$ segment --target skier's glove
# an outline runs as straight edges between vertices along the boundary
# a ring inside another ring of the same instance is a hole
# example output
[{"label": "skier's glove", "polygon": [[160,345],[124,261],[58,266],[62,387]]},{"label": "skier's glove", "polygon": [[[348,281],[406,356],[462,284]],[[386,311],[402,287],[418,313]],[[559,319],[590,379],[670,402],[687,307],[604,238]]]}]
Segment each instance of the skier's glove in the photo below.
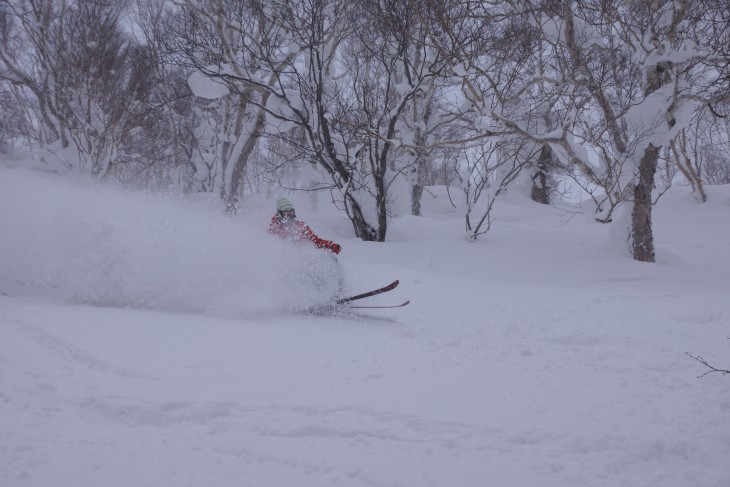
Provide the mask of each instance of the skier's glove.
[{"label": "skier's glove", "polygon": [[330,248],[335,254],[339,254],[341,250],[341,245],[337,244],[338,243],[333,243],[330,247]]}]

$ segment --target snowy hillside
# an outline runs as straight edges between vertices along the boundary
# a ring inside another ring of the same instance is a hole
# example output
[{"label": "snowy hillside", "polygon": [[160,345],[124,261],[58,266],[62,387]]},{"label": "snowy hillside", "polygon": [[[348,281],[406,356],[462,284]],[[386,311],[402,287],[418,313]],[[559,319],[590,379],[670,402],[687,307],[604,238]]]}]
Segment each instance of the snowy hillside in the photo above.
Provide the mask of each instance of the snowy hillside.
[{"label": "snowy hillside", "polygon": [[[425,218],[402,216],[391,221],[387,243],[365,243],[352,237],[350,225],[332,210],[312,206],[307,197],[292,196],[299,214],[319,234],[343,244],[337,263],[326,252],[296,250],[264,233],[272,212],[272,202],[245,202],[241,217],[227,219],[205,200],[133,194],[16,170],[0,170],[0,486],[284,486],[727,487],[730,481],[730,377],[716,373],[697,379],[708,370],[684,353],[699,354],[719,368],[730,368],[730,187],[709,187],[709,203],[697,205],[682,187],[669,192],[654,211],[658,264],[637,263],[618,251],[608,229],[572,207],[542,207],[511,193],[499,204],[492,232],[476,243],[463,238],[463,216],[437,188],[424,197]],[[412,302],[398,310],[360,310],[333,316],[306,315],[295,310],[331,299],[341,269],[347,291],[362,291],[400,278],[397,290],[362,303]]]}]

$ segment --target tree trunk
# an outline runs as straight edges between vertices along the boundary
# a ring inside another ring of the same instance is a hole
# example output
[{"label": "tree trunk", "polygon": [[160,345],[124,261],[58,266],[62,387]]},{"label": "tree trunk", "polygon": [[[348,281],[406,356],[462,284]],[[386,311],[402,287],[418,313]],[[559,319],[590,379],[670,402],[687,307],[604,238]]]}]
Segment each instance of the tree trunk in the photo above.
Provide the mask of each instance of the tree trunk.
[{"label": "tree trunk", "polygon": [[548,180],[548,169],[551,165],[553,153],[549,145],[546,144],[542,146],[535,173],[533,174],[532,181],[531,197],[533,201],[543,204],[550,204],[550,189],[547,184]]},{"label": "tree trunk", "polygon": [[411,212],[413,216],[421,216],[421,202],[423,190],[423,185],[418,182],[412,185],[411,192],[411,201],[412,205]]},{"label": "tree trunk", "polygon": [[265,111],[259,107],[252,132],[248,137],[234,164],[231,178],[229,191],[226,197],[226,213],[232,214],[236,214],[238,209],[238,195],[244,175],[244,172],[250,157],[265,127]]},{"label": "tree trunk", "polygon": [[377,214],[378,220],[377,241],[381,242],[385,241],[385,238],[387,230],[387,215],[386,194],[386,190],[384,182],[384,170],[376,176],[375,187],[376,185],[376,201],[378,216]]},{"label": "tree trunk", "polygon": [[[655,262],[655,250],[654,246],[651,215],[653,202],[651,196],[654,183],[654,178],[658,164],[660,148],[649,143],[639,164],[638,173],[638,180],[634,188],[634,198],[630,226],[630,243],[633,259],[644,262]],[[647,67],[647,84],[645,92],[648,95],[655,92],[671,80],[670,73],[665,66],[657,64]],[[676,124],[670,107],[667,120],[670,129]]]},{"label": "tree trunk", "polygon": [[[423,150],[417,148],[416,152],[416,156],[413,167],[411,169],[411,214],[414,216],[421,216],[421,199],[423,191],[423,166],[425,163],[425,155]],[[417,133],[416,144],[421,145],[425,143],[422,136],[420,134],[420,129],[417,129]]]},{"label": "tree trunk", "polygon": [[346,212],[353,225],[354,232],[357,237],[365,241],[384,241],[384,232],[381,234],[366,221],[359,204],[349,192],[344,194],[345,198]]},{"label": "tree trunk", "polygon": [[634,188],[634,199],[631,217],[631,229],[630,234],[632,255],[635,260],[646,262],[655,262],[655,253],[651,217],[653,204],[651,195],[659,156],[659,148],[650,144],[646,149],[639,165],[638,181]]}]

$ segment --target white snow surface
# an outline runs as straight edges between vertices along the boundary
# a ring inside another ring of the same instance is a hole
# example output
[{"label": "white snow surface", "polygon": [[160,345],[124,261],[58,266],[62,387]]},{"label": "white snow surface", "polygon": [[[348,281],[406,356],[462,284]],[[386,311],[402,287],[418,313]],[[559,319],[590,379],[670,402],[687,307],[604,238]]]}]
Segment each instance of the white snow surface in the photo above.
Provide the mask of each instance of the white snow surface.
[{"label": "white snow surface", "polygon": [[[570,208],[542,207],[512,193],[499,202],[492,232],[474,244],[463,237],[462,211],[452,208],[441,187],[424,192],[424,217],[399,217],[390,222],[388,243],[365,243],[352,237],[350,225],[332,209],[312,209],[292,195],[299,214],[317,233],[344,245],[336,266],[325,252],[292,247],[264,233],[273,202],[247,201],[240,217],[226,218],[206,200],[132,193],[31,172],[0,169],[0,486],[523,486],[724,487],[730,484],[730,377],[714,373],[698,379],[707,369],[685,354],[699,354],[719,368],[730,368],[730,187],[709,187],[709,203],[697,204],[683,187],[665,194],[654,213],[659,263],[637,263],[609,246],[608,230]],[[360,303],[397,303],[410,298],[410,306],[392,310],[357,310],[333,315],[298,313],[296,309],[328,298],[336,290],[325,284],[343,275],[347,291],[361,291],[400,278],[398,289]]]},{"label": "white snow surface", "polygon": [[[210,77],[200,71],[193,71],[187,79],[188,85],[195,96],[212,100],[217,99],[229,94],[230,92],[229,88],[221,81]],[[218,69],[216,66],[211,66],[206,69],[214,71]]]}]

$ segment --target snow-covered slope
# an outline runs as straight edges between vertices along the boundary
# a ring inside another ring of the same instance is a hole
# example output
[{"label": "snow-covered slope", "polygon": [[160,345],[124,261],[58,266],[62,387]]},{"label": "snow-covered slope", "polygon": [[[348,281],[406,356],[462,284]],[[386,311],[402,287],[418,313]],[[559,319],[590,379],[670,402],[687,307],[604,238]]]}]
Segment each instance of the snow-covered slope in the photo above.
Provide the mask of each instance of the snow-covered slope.
[{"label": "snow-covered slope", "polygon": [[370,302],[413,301],[407,308],[329,316],[301,315],[291,310],[327,299],[334,290],[323,284],[338,274],[327,253],[297,251],[265,235],[270,208],[254,201],[239,218],[224,218],[200,201],[130,194],[20,171],[2,170],[0,179],[0,486],[547,486],[725,487],[730,484],[730,377],[714,374],[698,379],[707,369],[684,353],[700,354],[716,366],[730,368],[730,187],[710,188],[710,202],[699,206],[681,189],[666,195],[655,211],[659,264],[641,264],[624,257],[610,242],[609,230],[574,209],[537,206],[513,194],[499,203],[493,231],[478,243],[463,238],[461,215],[436,188],[425,199],[425,218],[401,217],[391,222],[389,243],[365,243],[350,237],[348,223],[329,211],[312,212],[304,201],[296,201],[300,214],[318,233],[344,244],[338,260],[349,290],[363,290],[400,278],[399,288]]}]

